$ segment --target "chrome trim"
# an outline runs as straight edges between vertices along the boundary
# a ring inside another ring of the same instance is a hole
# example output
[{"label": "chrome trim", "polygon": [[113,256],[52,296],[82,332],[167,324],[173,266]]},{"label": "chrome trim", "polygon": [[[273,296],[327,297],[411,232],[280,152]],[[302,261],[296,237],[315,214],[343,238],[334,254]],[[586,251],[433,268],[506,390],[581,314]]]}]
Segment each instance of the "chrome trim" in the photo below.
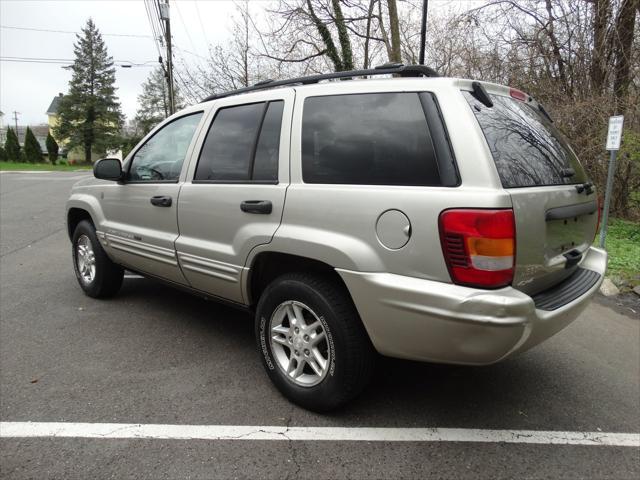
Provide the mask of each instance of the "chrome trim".
[{"label": "chrome trim", "polygon": [[122,237],[110,234],[105,234],[106,238],[111,248],[126,252],[135,255],[177,267],[178,264],[174,250],[164,248],[137,241],[126,239]]},{"label": "chrome trim", "polygon": [[178,258],[181,268],[233,283],[238,283],[241,270],[241,268],[225,263],[189,254],[178,252]]}]

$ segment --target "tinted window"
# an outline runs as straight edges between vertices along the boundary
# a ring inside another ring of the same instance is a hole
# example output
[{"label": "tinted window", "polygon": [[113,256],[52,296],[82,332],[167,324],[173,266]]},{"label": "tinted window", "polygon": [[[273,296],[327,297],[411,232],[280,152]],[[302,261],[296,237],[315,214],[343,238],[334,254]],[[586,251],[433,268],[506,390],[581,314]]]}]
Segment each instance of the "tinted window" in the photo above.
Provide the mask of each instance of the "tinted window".
[{"label": "tinted window", "polygon": [[270,102],[262,126],[256,150],[253,171],[253,180],[265,180],[276,181],[278,178],[278,168],[280,137],[282,117],[284,102],[278,101],[276,102]]},{"label": "tinted window", "polygon": [[302,156],[303,180],[308,183],[391,185],[441,185],[434,152],[425,116],[417,93],[382,93],[315,97],[307,98],[304,105],[302,132]]},{"label": "tinted window", "polygon": [[177,181],[179,177],[186,154],[196,128],[202,116],[202,112],[179,118],[164,126],[157,132],[134,154],[129,171],[128,179],[132,181],[146,181],[150,182],[165,181]]},{"label": "tinted window", "polygon": [[195,176],[195,180],[249,180],[252,154],[255,141],[265,107],[265,103],[258,103],[225,108],[218,111],[207,135],[200,157]]},{"label": "tinted window", "polygon": [[474,99],[470,92],[464,92],[480,124],[493,156],[503,187],[507,188],[514,187],[557,185],[586,182],[586,176],[577,158],[562,135],[545,116],[531,105],[505,96],[492,95],[494,106],[489,109]]}]

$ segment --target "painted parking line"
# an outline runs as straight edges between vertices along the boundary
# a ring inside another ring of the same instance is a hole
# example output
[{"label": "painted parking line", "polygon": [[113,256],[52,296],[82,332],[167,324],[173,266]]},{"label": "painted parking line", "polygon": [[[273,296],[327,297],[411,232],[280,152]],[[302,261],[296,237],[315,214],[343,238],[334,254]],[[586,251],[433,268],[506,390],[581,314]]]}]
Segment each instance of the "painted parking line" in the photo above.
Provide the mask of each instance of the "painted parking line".
[{"label": "painted parking line", "polygon": [[228,441],[245,440],[340,441],[393,442],[465,442],[603,446],[629,447],[640,447],[640,434],[633,433],[580,432],[558,431],[466,429],[452,428],[373,428],[255,426],[213,425],[184,425],[46,422],[0,422],[0,438],[17,438],[40,437],[72,438],[136,439],[191,440],[224,440]]}]

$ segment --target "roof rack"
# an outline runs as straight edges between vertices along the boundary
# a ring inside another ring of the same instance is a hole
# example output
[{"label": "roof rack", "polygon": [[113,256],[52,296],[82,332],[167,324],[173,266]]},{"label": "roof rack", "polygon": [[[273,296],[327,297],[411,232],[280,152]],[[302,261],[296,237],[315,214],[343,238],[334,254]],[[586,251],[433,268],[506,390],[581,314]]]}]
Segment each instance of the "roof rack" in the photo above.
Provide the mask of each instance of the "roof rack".
[{"label": "roof rack", "polygon": [[258,82],[254,85],[206,97],[202,102],[223,98],[234,95],[273,88],[277,87],[302,84],[303,85],[317,83],[324,80],[365,76],[396,74],[402,77],[439,77],[438,73],[432,68],[421,65],[405,65],[401,63],[387,63],[370,69],[343,71],[295,78],[284,80],[265,80]]}]

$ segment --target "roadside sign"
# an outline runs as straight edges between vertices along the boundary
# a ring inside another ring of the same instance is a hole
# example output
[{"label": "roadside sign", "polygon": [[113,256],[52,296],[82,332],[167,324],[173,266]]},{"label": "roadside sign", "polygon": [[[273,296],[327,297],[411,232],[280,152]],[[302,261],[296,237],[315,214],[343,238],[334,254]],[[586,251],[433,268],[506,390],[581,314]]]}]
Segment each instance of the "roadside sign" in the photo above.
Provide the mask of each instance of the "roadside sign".
[{"label": "roadside sign", "polygon": [[610,156],[607,180],[605,192],[605,200],[602,212],[602,217],[599,246],[604,249],[606,240],[608,217],[609,211],[614,181],[616,164],[616,158],[621,142],[624,116],[621,115],[609,117],[609,122],[606,146],[606,150],[610,151]]},{"label": "roadside sign", "polygon": [[623,126],[623,122],[624,118],[621,114],[620,116],[613,116],[609,118],[608,130],[607,137],[606,150],[610,151],[615,150],[619,150],[621,141]]}]

